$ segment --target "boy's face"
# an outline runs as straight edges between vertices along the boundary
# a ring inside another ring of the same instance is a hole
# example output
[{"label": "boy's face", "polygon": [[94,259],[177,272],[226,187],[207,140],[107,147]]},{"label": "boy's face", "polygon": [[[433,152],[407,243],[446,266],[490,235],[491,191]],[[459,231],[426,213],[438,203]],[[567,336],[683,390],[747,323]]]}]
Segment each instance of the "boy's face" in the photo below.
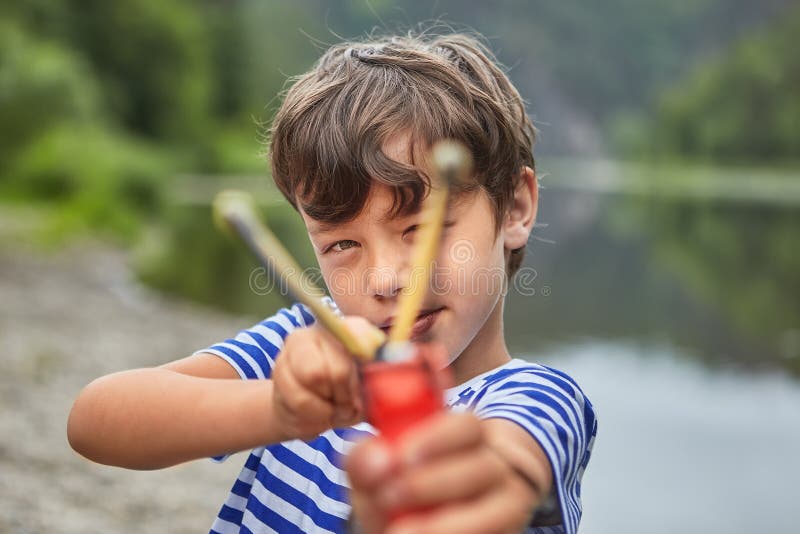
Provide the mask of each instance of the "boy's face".
[{"label": "boy's face", "polygon": [[[491,201],[483,191],[466,193],[453,204],[446,215],[440,249],[420,314],[414,325],[412,340],[438,341],[447,348],[450,363],[459,357],[459,365],[491,364],[494,359],[508,356],[502,338],[502,298],[506,285],[504,243],[496,228]],[[425,283],[409,264],[420,214],[390,217],[394,198],[388,187],[375,185],[361,213],[351,221],[333,226],[322,224],[301,211],[325,281],[331,296],[344,314],[362,316],[385,331],[391,326],[401,291],[413,283]],[[407,139],[401,138],[384,146],[384,152],[393,159],[409,163]],[[463,361],[468,353],[474,362]]]}]

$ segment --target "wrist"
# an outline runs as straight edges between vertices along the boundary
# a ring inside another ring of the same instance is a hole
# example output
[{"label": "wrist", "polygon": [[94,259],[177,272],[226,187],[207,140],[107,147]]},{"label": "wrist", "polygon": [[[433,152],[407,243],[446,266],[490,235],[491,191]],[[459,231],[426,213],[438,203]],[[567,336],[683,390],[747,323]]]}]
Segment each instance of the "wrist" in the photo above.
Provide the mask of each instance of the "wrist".
[{"label": "wrist", "polygon": [[290,440],[294,438],[290,425],[287,424],[285,418],[281,416],[279,406],[280,401],[276,389],[272,380],[267,380],[268,386],[267,396],[263,413],[266,415],[261,422],[264,426],[269,437],[268,443],[279,443]]},{"label": "wrist", "polygon": [[229,395],[226,400],[226,410],[230,419],[235,422],[235,434],[239,436],[239,450],[243,450],[281,442],[289,439],[277,411],[274,383],[271,379],[239,380],[241,385],[236,390],[239,395]]}]

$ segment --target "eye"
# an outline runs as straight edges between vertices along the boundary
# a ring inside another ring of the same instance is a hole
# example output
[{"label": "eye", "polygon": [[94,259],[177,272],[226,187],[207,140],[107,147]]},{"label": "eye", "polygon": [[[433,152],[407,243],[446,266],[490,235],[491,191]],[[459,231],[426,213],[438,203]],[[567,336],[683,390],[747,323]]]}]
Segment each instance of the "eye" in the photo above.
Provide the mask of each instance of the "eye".
[{"label": "eye", "polygon": [[[419,224],[414,224],[405,229],[402,236],[413,238],[414,234],[419,230]],[[457,223],[454,221],[445,221],[443,224],[443,230],[446,230],[454,226]]]},{"label": "eye", "polygon": [[353,240],[342,240],[338,241],[326,249],[326,251],[342,252],[345,250],[358,246],[357,242]]},{"label": "eye", "polygon": [[419,226],[420,225],[415,224],[406,228],[403,232],[404,236],[413,234],[418,230]]},{"label": "eye", "polygon": [[416,233],[419,228],[419,224],[415,224],[409,226],[403,230],[402,235],[402,239],[410,243],[414,241]]}]

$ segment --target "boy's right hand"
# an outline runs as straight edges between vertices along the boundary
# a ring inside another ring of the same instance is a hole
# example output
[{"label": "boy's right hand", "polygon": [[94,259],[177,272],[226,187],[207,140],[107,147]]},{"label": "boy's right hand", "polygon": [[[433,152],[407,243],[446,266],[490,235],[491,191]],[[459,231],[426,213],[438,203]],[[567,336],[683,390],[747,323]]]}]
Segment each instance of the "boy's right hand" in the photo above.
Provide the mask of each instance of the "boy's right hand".
[{"label": "boy's right hand", "polygon": [[[285,439],[310,439],[328,429],[352,425],[364,419],[364,409],[356,360],[346,350],[343,345],[321,326],[313,325],[309,327],[295,330],[286,338],[284,346],[276,360],[272,375],[274,396],[273,409],[278,424]],[[349,329],[360,339],[381,334],[375,327],[362,317],[347,317],[345,321]]]}]

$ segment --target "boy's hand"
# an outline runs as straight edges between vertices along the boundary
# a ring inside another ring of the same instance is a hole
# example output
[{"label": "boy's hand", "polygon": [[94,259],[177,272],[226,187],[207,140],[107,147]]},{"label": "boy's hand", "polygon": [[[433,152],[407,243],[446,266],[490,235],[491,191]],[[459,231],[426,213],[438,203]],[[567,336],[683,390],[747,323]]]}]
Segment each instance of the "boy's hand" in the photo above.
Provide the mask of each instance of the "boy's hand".
[{"label": "boy's hand", "polygon": [[[362,420],[364,413],[356,364],[353,358],[331,334],[317,324],[310,327],[295,330],[286,339],[284,347],[276,361],[272,376],[274,387],[274,413],[285,439],[309,439],[328,429],[352,425]],[[348,327],[358,336],[373,335],[375,328],[367,320],[357,317],[345,318]]]},{"label": "boy's hand", "polygon": [[[539,492],[513,469],[487,438],[484,424],[475,415],[446,413],[434,417],[411,431],[392,449],[380,437],[360,443],[348,456],[346,466],[352,487],[353,511],[357,521],[366,533],[493,533],[520,532],[530,523],[533,511],[541,499]],[[413,511],[389,523],[390,513],[404,510]]]}]

